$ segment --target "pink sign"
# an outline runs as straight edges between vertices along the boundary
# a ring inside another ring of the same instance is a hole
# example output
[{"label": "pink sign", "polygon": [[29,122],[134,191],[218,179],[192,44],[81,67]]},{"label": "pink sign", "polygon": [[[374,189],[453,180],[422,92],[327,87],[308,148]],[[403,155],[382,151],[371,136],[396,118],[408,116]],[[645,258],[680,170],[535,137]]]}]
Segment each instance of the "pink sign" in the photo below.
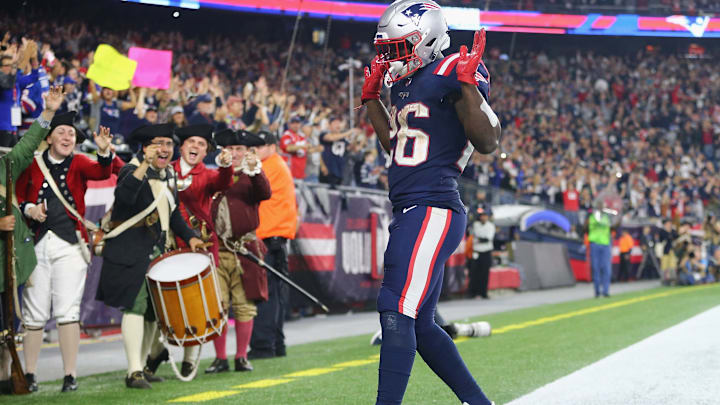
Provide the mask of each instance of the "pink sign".
[{"label": "pink sign", "polygon": [[161,89],[168,89],[170,84],[171,76],[172,51],[166,51],[142,48],[138,47],[130,47],[128,57],[133,60],[137,61],[137,67],[133,79],[132,84],[137,87],[141,87]]}]

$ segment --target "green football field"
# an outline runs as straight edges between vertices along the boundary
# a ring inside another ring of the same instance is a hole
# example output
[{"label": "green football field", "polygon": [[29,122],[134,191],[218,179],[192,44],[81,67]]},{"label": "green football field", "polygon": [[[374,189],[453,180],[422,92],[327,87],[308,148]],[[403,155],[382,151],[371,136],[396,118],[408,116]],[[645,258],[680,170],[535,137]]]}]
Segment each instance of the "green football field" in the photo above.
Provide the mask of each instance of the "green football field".
[{"label": "green football field", "polygon": [[[495,314],[482,317],[493,325],[493,334],[490,338],[457,339],[456,343],[469,368],[488,396],[498,404],[505,403],[647,337],[717,305],[720,292],[720,284],[682,288],[659,288],[614,296],[608,299],[589,299]],[[193,403],[222,404],[343,404],[373,404],[375,399],[379,346],[369,346],[369,334],[290,347],[286,358],[253,361],[256,370],[250,373],[231,372],[210,376],[201,374],[210,361],[201,362],[199,376],[189,384],[176,380],[168,364],[161,366],[159,374],[167,378],[167,382],[154,384],[152,390],[131,390],[124,387],[124,370],[80,378],[80,391],[62,395],[58,392],[61,382],[40,383],[40,392],[19,398],[0,397],[0,403],[11,399],[23,404],[120,404]],[[418,355],[405,397],[404,404],[459,404],[454,395],[429,369]],[[206,350],[213,350],[210,344]]]}]

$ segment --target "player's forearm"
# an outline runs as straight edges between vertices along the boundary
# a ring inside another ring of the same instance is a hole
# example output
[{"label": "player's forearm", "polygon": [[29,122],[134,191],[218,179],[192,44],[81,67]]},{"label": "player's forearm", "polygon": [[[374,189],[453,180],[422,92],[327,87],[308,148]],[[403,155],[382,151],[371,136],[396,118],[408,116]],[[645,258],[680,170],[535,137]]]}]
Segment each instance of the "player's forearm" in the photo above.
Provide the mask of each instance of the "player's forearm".
[{"label": "player's forearm", "polygon": [[390,140],[390,116],[386,108],[379,100],[372,99],[364,101],[368,111],[368,116],[380,142],[384,150],[389,153],[391,149]]},{"label": "player's forearm", "polygon": [[466,136],[480,153],[487,154],[492,153],[497,147],[500,139],[501,131],[501,127],[498,118],[475,86],[463,83],[461,86],[462,98],[456,103],[456,107],[459,118],[464,128]]}]

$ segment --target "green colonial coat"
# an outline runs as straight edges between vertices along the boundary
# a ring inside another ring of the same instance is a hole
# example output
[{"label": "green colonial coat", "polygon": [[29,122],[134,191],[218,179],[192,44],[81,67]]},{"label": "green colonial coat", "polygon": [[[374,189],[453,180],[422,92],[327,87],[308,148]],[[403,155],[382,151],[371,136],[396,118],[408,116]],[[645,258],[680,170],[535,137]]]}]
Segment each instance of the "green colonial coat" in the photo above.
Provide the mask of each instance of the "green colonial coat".
[{"label": "green colonial coat", "polygon": [[[6,187],[6,159],[12,159],[12,177],[14,182],[31,163],[34,157],[34,152],[46,137],[49,131],[35,122],[8,154],[0,158],[0,184]],[[25,283],[37,264],[33,240],[34,235],[27,225],[19,209],[14,206],[13,213],[16,219],[14,234],[14,241],[16,261],[16,274],[18,286]],[[0,232],[0,265],[2,269],[0,273],[0,292],[5,291],[5,232]],[[0,216],[5,216],[5,197],[0,195]]]}]

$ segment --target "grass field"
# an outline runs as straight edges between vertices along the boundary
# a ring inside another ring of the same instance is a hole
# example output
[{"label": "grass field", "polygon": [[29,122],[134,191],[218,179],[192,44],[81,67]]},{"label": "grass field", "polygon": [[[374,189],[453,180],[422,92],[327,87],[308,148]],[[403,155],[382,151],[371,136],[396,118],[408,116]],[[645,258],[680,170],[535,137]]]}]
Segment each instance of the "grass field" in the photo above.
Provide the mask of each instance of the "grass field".
[{"label": "grass field", "polygon": [[[493,325],[493,337],[479,339],[459,339],[456,343],[469,368],[488,396],[498,404],[505,403],[662,330],[719,304],[720,284],[710,286],[679,288],[660,288],[614,296],[608,299],[590,299],[501,313],[483,317]],[[210,361],[201,362],[199,375],[194,382],[186,383],[176,381],[168,364],[161,366],[159,374],[167,378],[167,382],[155,384],[151,390],[129,390],[124,387],[124,371],[79,378],[79,392],[59,395],[60,381],[40,384],[40,391],[27,397],[13,399],[23,404],[107,404],[176,403],[238,404],[249,405],[282,404],[345,405],[374,403],[376,388],[379,347],[369,345],[369,334],[290,347],[286,358],[253,361],[256,370],[248,374],[232,372],[211,376],[201,374]],[[417,356],[404,404],[458,404],[455,396]],[[213,350],[210,344],[205,350]]]}]

